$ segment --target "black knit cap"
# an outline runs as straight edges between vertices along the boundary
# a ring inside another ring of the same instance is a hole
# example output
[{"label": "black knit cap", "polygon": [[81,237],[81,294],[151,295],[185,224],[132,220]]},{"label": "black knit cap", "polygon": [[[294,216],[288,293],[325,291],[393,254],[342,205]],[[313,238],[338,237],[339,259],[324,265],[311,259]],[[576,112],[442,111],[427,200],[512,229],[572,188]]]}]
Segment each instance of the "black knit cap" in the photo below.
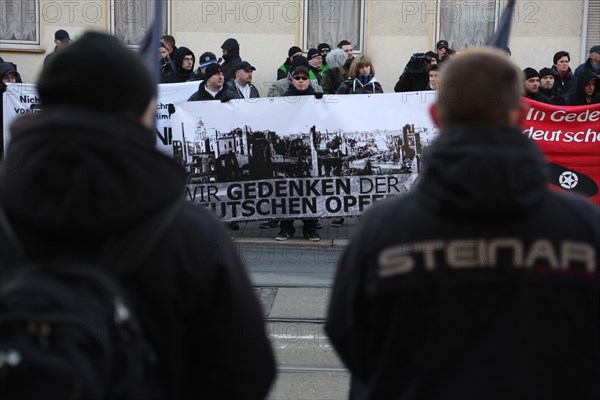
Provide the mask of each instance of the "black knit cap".
[{"label": "black knit cap", "polygon": [[205,80],[208,81],[211,77],[220,72],[223,72],[223,69],[221,65],[216,63],[211,63],[206,67],[204,75],[205,75]]},{"label": "black knit cap", "polygon": [[305,72],[307,75],[309,72],[309,68],[310,66],[306,57],[302,56],[297,56],[293,58],[291,63],[290,72],[292,75],[299,72]]},{"label": "black knit cap", "polygon": [[556,80],[557,76],[557,75],[555,71],[549,68],[542,68],[539,72],[539,77],[542,78],[545,76],[550,75],[552,75]]},{"label": "black knit cap", "polygon": [[313,49],[309,49],[306,59],[310,60],[316,57],[321,57],[321,56],[320,52],[316,49],[312,48]]},{"label": "black knit cap", "polygon": [[296,46],[292,46],[288,51],[288,57],[291,57],[298,53],[302,53],[302,49],[300,47]]},{"label": "black knit cap", "polygon": [[329,52],[331,49],[329,44],[325,43],[320,43],[317,48],[319,52],[320,53],[324,51],[325,50]]},{"label": "black knit cap", "polygon": [[293,58],[291,62],[291,66],[290,69],[293,70],[298,66],[303,66],[307,69],[307,71],[310,66],[306,57],[299,55]]},{"label": "black knit cap", "polygon": [[99,32],[87,32],[72,44],[54,55],[44,68],[38,82],[38,90],[42,107],[65,106],[75,106],[138,118],[144,114],[153,95],[154,90],[151,76],[144,62],[138,55],[121,44],[115,37]]},{"label": "black knit cap", "polygon": [[538,71],[530,67],[523,69],[523,72],[526,80],[536,77],[540,78]]}]

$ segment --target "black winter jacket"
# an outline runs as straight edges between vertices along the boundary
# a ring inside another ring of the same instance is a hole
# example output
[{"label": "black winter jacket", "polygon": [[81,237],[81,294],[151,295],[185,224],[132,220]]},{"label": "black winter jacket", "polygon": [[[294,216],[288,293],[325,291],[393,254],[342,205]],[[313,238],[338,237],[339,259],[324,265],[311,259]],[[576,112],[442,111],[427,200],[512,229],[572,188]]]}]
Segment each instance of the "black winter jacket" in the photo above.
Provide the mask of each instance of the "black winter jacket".
[{"label": "black winter jacket", "polygon": [[351,78],[344,81],[337,90],[336,94],[371,94],[384,93],[380,83],[373,77],[368,83],[363,85],[358,79],[351,79]]},{"label": "black winter jacket", "polygon": [[325,328],[333,345],[356,379],[366,385],[364,399],[427,400],[530,400],[599,399],[600,395],[600,282],[598,274],[600,250],[600,212],[597,206],[587,200],[549,190],[547,186],[546,163],[540,152],[518,129],[486,126],[473,126],[444,131],[430,148],[423,177],[415,191],[401,199],[391,199],[373,207],[361,219],[361,228],[347,248],[339,264]]},{"label": "black winter jacket", "polygon": [[304,96],[315,95],[316,93],[313,87],[309,85],[306,90],[302,91],[300,91],[293,86],[293,84],[290,84],[287,91],[281,96]]},{"label": "black winter jacket", "polygon": [[571,68],[563,78],[560,73],[554,65],[550,68],[556,72],[555,83],[554,87],[557,89],[558,97],[563,96],[574,91],[576,87],[576,79],[573,74]]},{"label": "black winter jacket", "polygon": [[414,73],[406,71],[400,76],[398,81],[394,87],[394,92],[407,92],[428,90],[429,84],[429,76],[428,72],[422,73]]},{"label": "black winter jacket", "polygon": [[242,60],[237,51],[229,54],[223,57],[224,61],[222,65],[225,81],[227,81],[235,79],[235,75],[238,64],[242,62]]},{"label": "black winter jacket", "polygon": [[541,93],[541,89],[538,89],[540,90],[536,93],[532,95],[527,95],[523,96],[526,97],[532,100],[548,104],[554,104],[550,98],[549,98],[545,95]]},{"label": "black winter jacket", "polygon": [[[222,98],[227,100],[236,99],[243,99],[244,97],[242,93],[238,88],[234,80],[225,83],[224,88],[224,92]],[[254,85],[250,84],[250,98],[259,98],[260,96],[257,88]]]},{"label": "black winter jacket", "polygon": [[[563,105],[572,106],[576,106],[594,104],[600,103],[600,79],[592,71],[585,70],[576,78],[577,82],[574,91],[563,96],[561,100]],[[593,80],[596,80],[596,86],[589,102],[588,102],[585,90],[585,84]]]},{"label": "black winter jacket", "polygon": [[[94,262],[113,270],[119,259],[119,251],[104,253],[99,252],[104,243],[126,244],[130,235],[146,235],[156,229],[170,204],[184,195],[186,180],[184,172],[175,161],[155,150],[153,133],[136,122],[115,116],[72,109],[45,110],[42,114],[21,119],[13,124],[11,143],[2,166],[0,200],[22,243],[26,260],[74,258]],[[261,309],[233,245],[221,223],[204,211],[187,204],[139,269],[129,274],[114,271],[129,294],[144,330],[157,352],[161,378],[169,399],[222,398],[264,399],[274,375],[274,364],[270,345],[265,333]]]},{"label": "black winter jacket", "polygon": [[[172,60],[176,68],[174,72],[166,76],[162,77],[162,83],[179,83],[189,81],[193,75],[195,60],[195,55],[191,50],[186,47],[181,47],[172,53],[174,54]],[[190,55],[193,57],[194,61],[190,70],[184,70],[181,68],[184,57]]]},{"label": "black winter jacket", "polygon": [[214,97],[206,91],[206,81],[202,81],[199,85],[199,89],[193,94],[189,97],[187,101],[196,101],[217,100],[221,100],[223,97],[225,89],[225,85]]}]

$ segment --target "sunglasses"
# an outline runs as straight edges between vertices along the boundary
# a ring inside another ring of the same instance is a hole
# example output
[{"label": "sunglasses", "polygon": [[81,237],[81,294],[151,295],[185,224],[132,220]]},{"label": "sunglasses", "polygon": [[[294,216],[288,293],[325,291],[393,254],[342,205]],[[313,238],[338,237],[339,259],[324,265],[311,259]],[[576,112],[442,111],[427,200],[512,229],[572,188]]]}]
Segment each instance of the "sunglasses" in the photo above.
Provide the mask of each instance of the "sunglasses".
[{"label": "sunglasses", "polygon": [[304,81],[309,80],[309,77],[307,76],[293,76],[294,81],[295,80],[299,80]]}]

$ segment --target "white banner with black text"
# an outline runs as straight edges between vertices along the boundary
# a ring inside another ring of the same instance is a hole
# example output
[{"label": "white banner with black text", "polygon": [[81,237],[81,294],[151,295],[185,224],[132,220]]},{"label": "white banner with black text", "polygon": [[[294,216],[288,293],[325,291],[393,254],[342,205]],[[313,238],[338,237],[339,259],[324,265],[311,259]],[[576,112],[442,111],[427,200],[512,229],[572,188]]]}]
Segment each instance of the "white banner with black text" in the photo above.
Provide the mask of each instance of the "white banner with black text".
[{"label": "white banner with black text", "polygon": [[199,206],[208,208],[217,216],[228,221],[239,221],[256,219],[348,216],[358,215],[374,203],[387,197],[406,193],[413,187],[421,167],[422,153],[438,134],[428,114],[428,105],[436,99],[432,91],[424,93],[330,96],[319,99],[309,96],[233,100],[226,103],[215,101],[175,103],[176,112],[171,117],[173,156],[188,172],[187,200]]}]

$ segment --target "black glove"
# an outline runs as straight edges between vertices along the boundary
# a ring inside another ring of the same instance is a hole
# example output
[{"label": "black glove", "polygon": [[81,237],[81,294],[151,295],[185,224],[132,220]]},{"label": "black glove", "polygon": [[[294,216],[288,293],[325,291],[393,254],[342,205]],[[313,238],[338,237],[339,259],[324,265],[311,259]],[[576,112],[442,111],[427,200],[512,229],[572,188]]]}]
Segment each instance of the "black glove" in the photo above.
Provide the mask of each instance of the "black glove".
[{"label": "black glove", "polygon": [[231,100],[232,100],[229,96],[223,95],[222,96],[220,100],[222,103],[226,103],[230,101]]},{"label": "black glove", "polygon": [[0,83],[0,94],[4,93],[6,90],[7,89],[7,85],[5,83],[1,82]]},{"label": "black glove", "polygon": [[322,99],[324,94],[325,93],[319,92],[318,92],[314,94],[315,98],[318,99]]},{"label": "black glove", "polygon": [[169,115],[170,115],[174,114],[176,110],[175,109],[174,105],[171,103],[168,104],[168,109]]}]

